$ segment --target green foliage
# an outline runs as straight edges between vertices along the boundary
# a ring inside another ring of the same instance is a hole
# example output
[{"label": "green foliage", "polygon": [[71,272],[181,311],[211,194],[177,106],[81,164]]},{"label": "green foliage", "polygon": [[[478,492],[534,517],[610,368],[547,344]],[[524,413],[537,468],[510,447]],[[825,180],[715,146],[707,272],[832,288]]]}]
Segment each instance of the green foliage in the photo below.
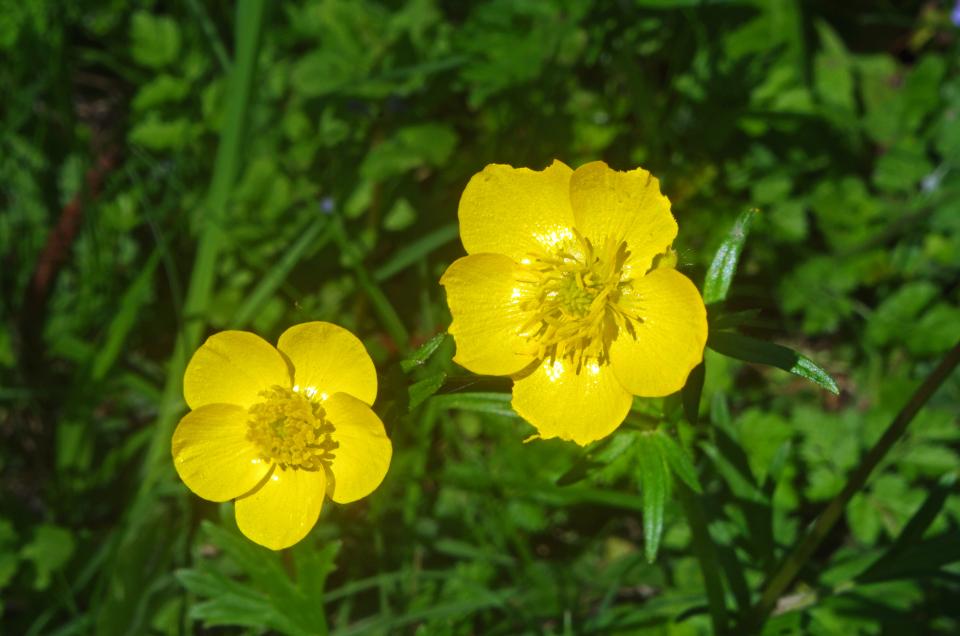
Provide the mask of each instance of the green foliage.
[{"label": "green foliage", "polygon": [[[960,42],[946,3],[829,3],[675,0],[598,3],[582,1],[314,0],[288,3],[43,2],[0,2],[0,82],[5,98],[0,126],[0,584],[4,599],[0,633],[180,634],[202,630],[256,633],[617,634],[744,633],[764,586],[940,358],[960,340]],[[529,440],[535,431],[511,410],[508,379],[471,376],[452,361],[455,350],[439,275],[461,252],[456,203],[469,177],[491,162],[540,168],[558,158],[574,166],[601,157],[620,170],[642,165],[658,177],[680,225],[677,268],[702,286],[709,307],[710,349],[679,395],[638,401],[618,432],[584,449],[559,440]],[[237,533],[230,508],[196,499],[177,479],[169,460],[170,431],[183,411],[179,375],[196,341],[216,329],[250,329],[273,341],[289,324],[327,319],[357,332],[378,364],[380,389],[376,405],[395,447],[390,473],[373,496],[351,505],[325,504],[319,524],[304,542],[281,556],[259,548]],[[960,385],[954,374],[918,415],[804,565],[762,633],[957,633],[960,442]]]}]

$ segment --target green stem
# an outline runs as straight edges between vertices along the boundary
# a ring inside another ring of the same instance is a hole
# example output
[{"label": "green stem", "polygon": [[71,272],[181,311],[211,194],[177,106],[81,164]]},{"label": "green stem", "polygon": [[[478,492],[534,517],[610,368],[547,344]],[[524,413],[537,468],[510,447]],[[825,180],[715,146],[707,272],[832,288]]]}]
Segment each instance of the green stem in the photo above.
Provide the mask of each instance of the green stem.
[{"label": "green stem", "polygon": [[805,537],[780,565],[776,572],[769,578],[763,590],[761,597],[748,616],[748,627],[757,628],[762,625],[784,593],[842,515],[851,498],[865,485],[870,475],[894,445],[905,433],[909,424],[919,411],[960,363],[960,342],[943,359],[917,390],[877,442],[870,450],[850,477],[842,491],[830,502],[815,522]]},{"label": "green stem", "polygon": [[183,371],[192,352],[198,346],[205,327],[206,312],[213,289],[217,263],[224,240],[225,211],[241,164],[241,153],[260,40],[261,24],[266,0],[241,0],[236,9],[236,60],[229,78],[226,120],[217,151],[211,183],[205,205],[199,208],[193,221],[200,234],[195,258],[183,311],[183,324],[171,355],[156,427],[144,467],[145,473],[140,492],[149,491],[160,473],[160,466],[169,464],[168,449],[173,426],[182,407],[181,390]]},{"label": "green stem", "polygon": [[709,533],[707,521],[699,497],[684,484],[677,481],[677,492],[692,534],[692,547],[699,564],[707,596],[709,610],[714,634],[719,635],[727,633],[728,617],[725,599],[725,593],[720,573],[720,568],[712,540]]}]

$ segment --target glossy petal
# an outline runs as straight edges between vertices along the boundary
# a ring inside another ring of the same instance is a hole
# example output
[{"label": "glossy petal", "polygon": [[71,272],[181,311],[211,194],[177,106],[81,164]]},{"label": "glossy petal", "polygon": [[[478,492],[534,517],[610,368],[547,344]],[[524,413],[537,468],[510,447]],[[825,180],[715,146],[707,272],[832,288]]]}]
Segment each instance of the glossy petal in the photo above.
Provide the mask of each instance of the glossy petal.
[{"label": "glossy petal", "polygon": [[520,335],[520,331],[527,319],[515,295],[517,287],[516,279],[522,269],[510,258],[500,254],[474,254],[456,260],[445,272],[440,281],[446,290],[448,303],[453,319],[449,331],[454,337],[456,345],[454,361],[477,374],[508,375],[518,372],[534,360],[529,341]]},{"label": "glossy petal", "polygon": [[284,469],[277,466],[261,487],[236,501],[235,511],[238,528],[251,540],[270,549],[278,550],[290,547],[305,537],[315,524],[319,516],[326,489],[326,474],[324,470],[310,471],[290,468]]},{"label": "glossy petal", "polygon": [[392,456],[392,443],[386,435],[383,423],[367,404],[349,395],[338,392],[323,403],[327,419],[336,427],[332,438],[339,443],[331,468],[333,483],[328,485],[332,491],[331,498],[338,503],[348,503],[365,497],[378,487],[387,472]]},{"label": "glossy petal", "polygon": [[596,245],[602,245],[608,237],[626,241],[630,256],[627,264],[635,269],[634,275],[641,275],[647,271],[656,255],[664,252],[672,243],[677,234],[677,225],[671,213],[669,200],[661,194],[658,180],[645,170],[640,168],[626,172],[612,170],[605,163],[597,161],[587,164],[577,169],[571,178],[571,198],[577,229]]},{"label": "glossy petal", "polygon": [[562,237],[572,237],[573,215],[570,204],[570,178],[573,170],[561,162],[555,160],[552,165],[542,171],[497,164],[488,165],[483,171],[474,175],[464,190],[459,206],[460,233],[463,244],[468,254],[487,253],[501,253],[519,261],[533,251],[549,247]]},{"label": "glossy petal", "polygon": [[585,365],[578,374],[569,362],[559,360],[553,363],[545,361],[531,374],[514,383],[512,404],[517,413],[537,428],[541,437],[545,439],[557,437],[584,445],[607,436],[622,423],[632,405],[632,396],[620,385],[609,366]]},{"label": "glossy petal", "polygon": [[257,448],[246,439],[247,425],[247,411],[240,406],[228,404],[207,404],[187,413],[180,421],[173,435],[171,449],[175,468],[185,484],[200,497],[213,501],[226,501],[248,492],[259,483],[269,470],[270,464],[260,459]]},{"label": "glossy petal", "polygon": [[276,385],[289,388],[291,380],[289,369],[284,359],[272,345],[255,334],[242,331],[225,331],[213,335],[195,352],[186,369],[184,376],[184,397],[190,408],[195,409],[205,404],[224,403],[248,407],[261,399],[258,394],[269,387]]},{"label": "glossy petal", "polygon": [[348,330],[328,322],[310,322],[296,325],[286,330],[279,339],[278,349],[290,359],[294,367],[294,384],[311,396],[315,393],[330,395],[339,392],[344,392],[372,405],[377,395],[377,374],[372,361],[361,341]]},{"label": "glossy petal", "polygon": [[637,326],[637,336],[635,340],[622,331],[610,348],[611,364],[616,375],[625,388],[635,395],[651,397],[668,395],[682,388],[691,370],[702,360],[707,334],[706,310],[700,292],[687,277],[673,269],[661,268],[633,281],[631,290],[622,297],[621,303],[639,315],[644,321]]}]

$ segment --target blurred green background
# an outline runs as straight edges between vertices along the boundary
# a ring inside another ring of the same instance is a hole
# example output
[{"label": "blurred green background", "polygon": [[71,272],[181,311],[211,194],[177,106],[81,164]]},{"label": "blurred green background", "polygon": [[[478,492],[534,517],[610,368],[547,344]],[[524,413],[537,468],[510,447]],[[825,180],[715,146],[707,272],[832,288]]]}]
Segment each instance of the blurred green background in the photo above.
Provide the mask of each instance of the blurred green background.
[{"label": "blurred green background", "polygon": [[[0,593],[4,634],[322,633],[351,634],[711,634],[704,566],[690,530],[706,531],[733,632],[766,578],[942,355],[960,339],[960,14],[951,2],[699,0],[544,1],[332,0],[275,3],[1,0],[0,5]],[[709,351],[699,423],[683,421],[675,398],[637,403],[645,425],[629,422],[612,438],[588,450],[557,440],[522,444],[533,429],[509,411],[508,381],[472,377],[452,363],[449,338],[425,364],[397,364],[450,323],[438,277],[462,251],[457,235],[456,202],[469,177],[491,161],[541,169],[557,157],[573,166],[599,158],[622,170],[641,165],[659,177],[680,225],[679,268],[699,284],[717,246],[740,211],[760,208],[725,309],[757,311],[740,316],[744,333],[789,345],[811,357],[838,379],[839,397],[781,371],[735,362]],[[230,504],[204,503],[178,482],[168,455],[171,429],[185,409],[180,393],[183,363],[203,337],[219,329],[250,329],[273,341],[288,325],[311,320],[335,321],[361,336],[381,370],[378,404],[396,452],[385,482],[371,497],[350,506],[327,505],[308,540],[281,555],[259,548],[237,533]],[[811,559],[764,629],[770,634],[954,634],[960,631],[960,501],[954,481],[960,470],[960,380],[954,375],[923,410]],[[645,558],[640,434],[676,434],[692,454],[703,493],[694,515],[667,498],[662,545],[653,564]]]}]

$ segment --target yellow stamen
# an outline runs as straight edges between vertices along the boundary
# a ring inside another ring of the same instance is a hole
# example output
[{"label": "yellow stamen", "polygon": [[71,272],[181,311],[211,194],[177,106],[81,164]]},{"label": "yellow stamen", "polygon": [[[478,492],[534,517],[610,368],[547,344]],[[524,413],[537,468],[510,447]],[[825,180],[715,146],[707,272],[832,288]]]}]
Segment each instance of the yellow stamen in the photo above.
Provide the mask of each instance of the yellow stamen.
[{"label": "yellow stamen", "polygon": [[631,280],[626,264],[629,254],[626,243],[607,238],[600,249],[574,230],[573,240],[553,246],[550,252],[532,253],[522,261],[524,273],[518,280],[518,297],[521,309],[529,311],[532,317],[523,327],[522,332],[536,345],[538,358],[552,361],[570,360],[578,374],[585,364],[603,364],[608,361],[610,345],[622,329],[631,337],[636,338],[636,324],[643,321],[640,317],[622,307],[619,302],[624,290],[629,287]]},{"label": "yellow stamen", "polygon": [[331,462],[338,444],[331,437],[335,427],[325,419],[325,412],[319,401],[314,401],[302,393],[277,386],[259,393],[265,400],[250,406],[247,438],[259,448],[264,460],[274,462],[283,466],[308,470],[318,470]]}]

